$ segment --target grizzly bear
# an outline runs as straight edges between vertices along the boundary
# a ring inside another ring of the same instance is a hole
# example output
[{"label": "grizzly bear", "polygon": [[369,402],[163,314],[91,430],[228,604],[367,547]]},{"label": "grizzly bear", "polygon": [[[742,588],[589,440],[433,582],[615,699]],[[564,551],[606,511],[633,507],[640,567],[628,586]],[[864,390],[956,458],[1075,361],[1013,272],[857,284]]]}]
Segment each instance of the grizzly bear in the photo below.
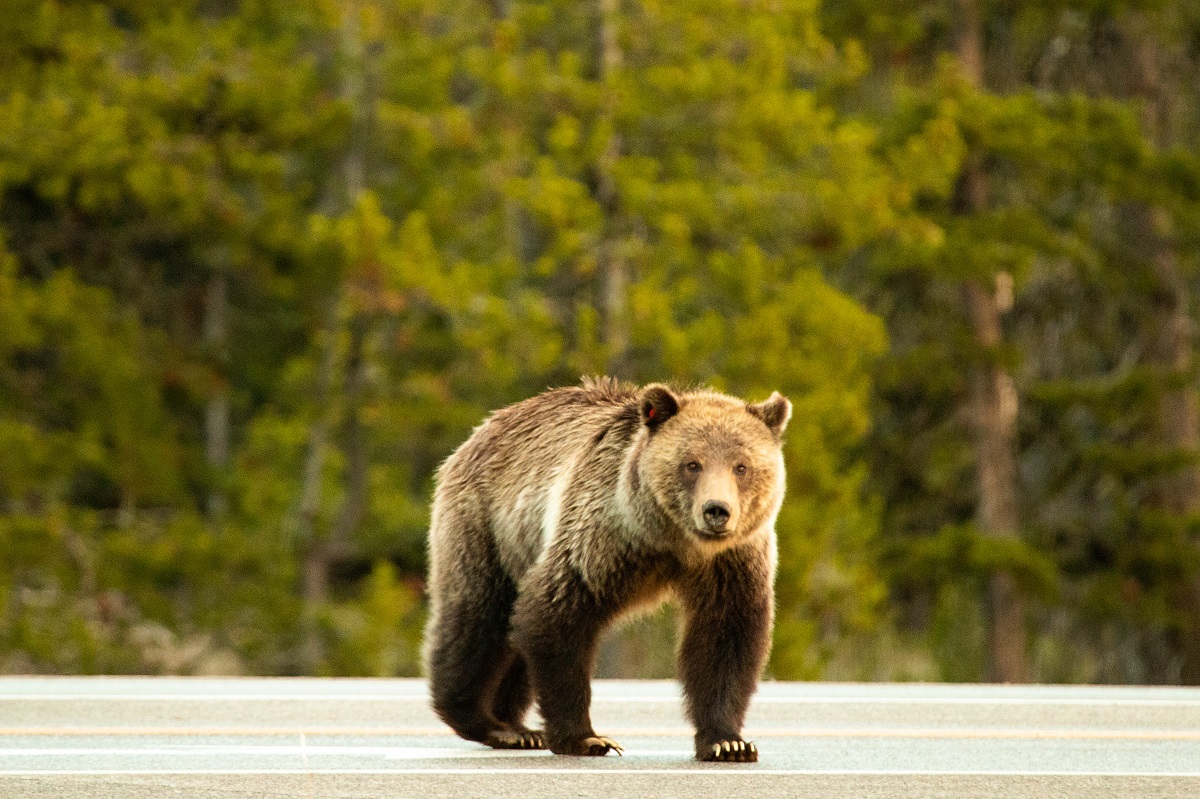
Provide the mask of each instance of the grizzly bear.
[{"label": "grizzly bear", "polygon": [[[757,748],[741,737],[742,723],[770,646],[776,549],[774,525],[786,487],[780,440],[792,412],[789,401],[777,393],[755,405],[711,390],[679,391],[658,383],[639,389],[605,377],[550,391],[494,412],[439,469],[429,540],[431,610],[423,654],[435,711],[459,736],[497,748],[548,748],[558,754],[603,755],[622,747],[593,730],[590,719],[590,677],[601,632],[628,612],[674,598],[683,609],[684,625],[677,663],[698,760],[757,762]],[[529,730],[522,722],[536,696],[545,731]]]}]

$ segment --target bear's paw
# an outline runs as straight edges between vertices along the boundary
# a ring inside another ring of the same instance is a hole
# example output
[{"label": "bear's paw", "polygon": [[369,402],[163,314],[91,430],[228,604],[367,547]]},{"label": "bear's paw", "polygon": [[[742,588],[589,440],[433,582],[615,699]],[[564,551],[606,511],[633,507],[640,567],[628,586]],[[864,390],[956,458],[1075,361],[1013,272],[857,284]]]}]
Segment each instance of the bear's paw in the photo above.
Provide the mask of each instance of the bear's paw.
[{"label": "bear's paw", "polygon": [[547,749],[544,734],[540,731],[522,730],[518,731],[508,730],[494,730],[489,732],[484,743],[492,748],[503,749],[517,749],[538,750]]},{"label": "bear's paw", "polygon": [[758,752],[755,743],[739,740],[727,740],[714,743],[709,747],[701,752],[699,759],[708,762],[739,762],[752,763],[758,761]]},{"label": "bear's paw", "polygon": [[604,756],[610,751],[614,751],[619,755],[623,755],[623,748],[615,741],[609,738],[601,736],[591,736],[560,746],[551,746],[551,750],[557,754],[562,754],[580,756]]}]

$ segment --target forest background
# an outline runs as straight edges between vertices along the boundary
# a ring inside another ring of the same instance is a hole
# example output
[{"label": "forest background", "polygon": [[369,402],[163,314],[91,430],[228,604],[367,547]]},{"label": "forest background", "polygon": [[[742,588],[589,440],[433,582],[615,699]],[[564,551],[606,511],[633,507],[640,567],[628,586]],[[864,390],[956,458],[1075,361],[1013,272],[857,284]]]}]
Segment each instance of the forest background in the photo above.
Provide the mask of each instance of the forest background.
[{"label": "forest background", "polygon": [[[434,468],[490,410],[587,374],[706,384],[754,400],[780,389],[796,404],[785,448],[790,487],[779,525],[778,621],[769,675],[789,679],[1200,683],[1200,433],[1194,323],[1200,226],[1200,5],[1190,0],[828,0],[245,0],[0,1],[0,672],[416,675],[423,613],[424,543]],[[674,619],[669,609],[613,635],[602,650],[601,675],[670,676]]]}]

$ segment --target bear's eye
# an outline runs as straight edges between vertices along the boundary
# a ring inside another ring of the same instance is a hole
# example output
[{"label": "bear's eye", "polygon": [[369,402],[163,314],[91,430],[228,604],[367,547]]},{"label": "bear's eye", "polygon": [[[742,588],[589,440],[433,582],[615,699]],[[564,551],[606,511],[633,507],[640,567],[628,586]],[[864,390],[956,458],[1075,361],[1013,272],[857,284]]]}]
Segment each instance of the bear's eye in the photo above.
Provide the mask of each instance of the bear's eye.
[{"label": "bear's eye", "polygon": [[686,464],[686,468],[689,472],[693,472],[693,473],[701,471],[702,467],[700,463],[696,461],[691,461]]},{"label": "bear's eye", "polygon": [[735,466],[734,471],[736,475],[741,476],[745,475],[747,471],[747,467],[743,464],[739,464]]}]

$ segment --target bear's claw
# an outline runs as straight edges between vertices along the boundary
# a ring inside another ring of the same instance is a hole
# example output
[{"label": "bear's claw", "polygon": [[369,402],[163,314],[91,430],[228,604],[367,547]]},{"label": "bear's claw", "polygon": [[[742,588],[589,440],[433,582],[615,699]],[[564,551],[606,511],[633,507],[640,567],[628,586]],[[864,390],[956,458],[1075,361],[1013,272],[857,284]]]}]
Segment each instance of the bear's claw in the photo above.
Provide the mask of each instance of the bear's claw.
[{"label": "bear's claw", "polygon": [[623,755],[623,748],[615,741],[609,738],[601,736],[590,736],[573,742],[551,746],[551,750],[557,754],[598,757],[606,755],[610,751],[615,751],[619,755]]},{"label": "bear's claw", "polygon": [[743,762],[750,763],[758,761],[758,752],[756,746],[753,742],[747,742],[740,740],[726,740],[712,744],[710,749],[705,751],[700,759],[709,762]]},{"label": "bear's claw", "polygon": [[581,744],[586,750],[586,755],[591,756],[602,756],[607,754],[611,750],[616,752],[619,756],[623,756],[623,748],[615,741],[609,738],[597,736],[584,739]]},{"label": "bear's claw", "polygon": [[541,731],[528,731],[495,730],[489,733],[484,743],[492,748],[503,749],[520,749],[539,750],[547,748],[544,735]]}]

